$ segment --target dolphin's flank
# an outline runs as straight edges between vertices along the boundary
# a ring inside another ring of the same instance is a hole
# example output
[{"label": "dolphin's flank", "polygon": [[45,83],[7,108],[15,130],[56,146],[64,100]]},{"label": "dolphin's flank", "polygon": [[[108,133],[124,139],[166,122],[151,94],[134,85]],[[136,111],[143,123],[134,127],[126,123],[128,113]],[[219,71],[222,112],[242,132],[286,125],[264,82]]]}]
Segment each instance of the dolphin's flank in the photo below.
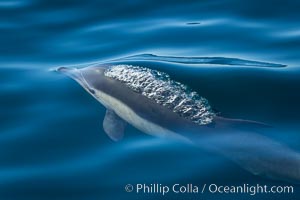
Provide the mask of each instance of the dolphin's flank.
[{"label": "dolphin's flank", "polygon": [[221,154],[232,160],[245,169],[253,173],[267,176],[272,178],[296,182],[300,182],[300,157],[299,153],[265,136],[256,133],[256,130],[266,126],[264,124],[252,121],[235,119],[229,119],[216,115],[211,108],[207,100],[196,93],[184,85],[173,80],[165,73],[143,67],[127,65],[119,65],[105,66],[99,65],[80,69],[61,67],[56,70],[67,75],[79,83],[83,88],[100,102],[107,109],[103,124],[104,130],[112,140],[117,141],[123,138],[124,131],[127,123],[128,123],[145,133],[160,137],[175,138]]}]

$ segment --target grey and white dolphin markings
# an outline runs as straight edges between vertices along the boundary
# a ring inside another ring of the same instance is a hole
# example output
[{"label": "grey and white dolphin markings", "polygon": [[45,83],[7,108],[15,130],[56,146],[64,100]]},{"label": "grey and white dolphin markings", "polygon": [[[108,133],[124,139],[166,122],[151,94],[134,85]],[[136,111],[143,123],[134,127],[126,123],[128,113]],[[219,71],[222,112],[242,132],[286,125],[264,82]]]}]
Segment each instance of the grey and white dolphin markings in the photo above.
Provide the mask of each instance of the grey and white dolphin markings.
[{"label": "grey and white dolphin markings", "polygon": [[190,90],[185,86],[172,80],[168,75],[158,71],[142,67],[126,65],[114,65],[110,66],[99,65],[79,69],[62,67],[56,70],[67,75],[76,81],[89,93],[94,97],[107,109],[103,124],[104,130],[112,140],[117,141],[123,138],[124,130],[127,122],[141,131],[154,136],[172,138],[184,141],[192,144],[221,154],[235,162],[245,169],[255,174],[264,175],[276,179],[296,182],[300,182],[300,154],[286,146],[263,135],[256,133],[256,130],[267,125],[253,121],[224,118],[215,114],[208,104],[207,100]]}]

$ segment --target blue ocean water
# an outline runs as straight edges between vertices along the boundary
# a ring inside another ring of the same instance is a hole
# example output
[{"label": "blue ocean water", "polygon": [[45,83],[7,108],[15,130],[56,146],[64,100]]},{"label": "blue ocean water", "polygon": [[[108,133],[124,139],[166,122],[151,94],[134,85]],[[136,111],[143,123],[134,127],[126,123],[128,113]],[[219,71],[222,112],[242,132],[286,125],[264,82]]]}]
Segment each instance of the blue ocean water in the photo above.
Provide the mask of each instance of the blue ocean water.
[{"label": "blue ocean water", "polygon": [[[221,156],[180,143],[157,139],[140,132],[131,126],[127,127],[124,140],[117,143],[111,141],[103,131],[102,122],[105,112],[104,107],[88,94],[74,81],[51,70],[59,66],[84,66],[89,63],[105,63],[110,62],[135,65],[158,69],[169,74],[176,80],[188,85],[209,101],[211,105],[225,117],[255,120],[269,124],[274,127],[264,134],[300,152],[300,105],[300,26],[299,1],[246,1],[228,0],[206,1],[80,1],[0,0],[0,96],[0,199],[8,200],[21,199],[85,199],[189,199],[299,199],[300,187],[296,184],[275,180],[253,175]],[[263,184],[270,185],[294,185],[294,194],[258,194],[253,196],[245,194],[169,194],[165,197],[160,194],[144,194],[126,193],[124,189],[125,185],[138,183],[171,185],[175,183],[200,185],[213,183],[221,185]],[[286,163],[282,163],[283,171]]]}]

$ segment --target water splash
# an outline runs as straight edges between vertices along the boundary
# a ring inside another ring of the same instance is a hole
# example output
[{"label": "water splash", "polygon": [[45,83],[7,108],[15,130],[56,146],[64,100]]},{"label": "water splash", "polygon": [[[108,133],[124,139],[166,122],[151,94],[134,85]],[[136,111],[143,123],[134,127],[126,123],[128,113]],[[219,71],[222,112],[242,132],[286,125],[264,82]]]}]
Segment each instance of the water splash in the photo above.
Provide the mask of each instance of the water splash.
[{"label": "water splash", "polygon": [[186,86],[178,82],[171,80],[169,76],[165,73],[154,70],[147,68],[129,65],[115,65],[106,70],[105,75],[109,77],[113,78],[125,83],[129,87],[135,91],[149,98],[162,105],[167,107],[173,111],[181,116],[190,120],[200,125],[203,125],[211,123],[215,114],[208,103],[206,99],[198,95],[196,92],[192,91]]}]

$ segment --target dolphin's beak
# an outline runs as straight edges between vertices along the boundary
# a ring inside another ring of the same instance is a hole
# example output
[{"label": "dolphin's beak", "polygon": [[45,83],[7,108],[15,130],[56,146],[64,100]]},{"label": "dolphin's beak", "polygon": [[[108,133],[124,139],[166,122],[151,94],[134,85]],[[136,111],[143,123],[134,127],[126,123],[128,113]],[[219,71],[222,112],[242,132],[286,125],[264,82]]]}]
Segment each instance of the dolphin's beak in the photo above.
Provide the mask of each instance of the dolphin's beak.
[{"label": "dolphin's beak", "polygon": [[76,81],[82,86],[89,91],[89,92],[94,93],[94,92],[89,85],[83,76],[80,70],[76,68],[60,67],[56,69],[56,71],[64,74],[68,76]]},{"label": "dolphin's beak", "polygon": [[86,82],[80,71],[76,68],[60,67],[59,66],[56,71],[64,74],[68,76],[81,84],[84,84],[84,86]]},{"label": "dolphin's beak", "polygon": [[80,80],[82,79],[82,75],[81,74],[78,70],[79,69],[73,68],[64,67],[60,67],[56,69],[56,71],[64,74],[70,77],[75,80]]}]

